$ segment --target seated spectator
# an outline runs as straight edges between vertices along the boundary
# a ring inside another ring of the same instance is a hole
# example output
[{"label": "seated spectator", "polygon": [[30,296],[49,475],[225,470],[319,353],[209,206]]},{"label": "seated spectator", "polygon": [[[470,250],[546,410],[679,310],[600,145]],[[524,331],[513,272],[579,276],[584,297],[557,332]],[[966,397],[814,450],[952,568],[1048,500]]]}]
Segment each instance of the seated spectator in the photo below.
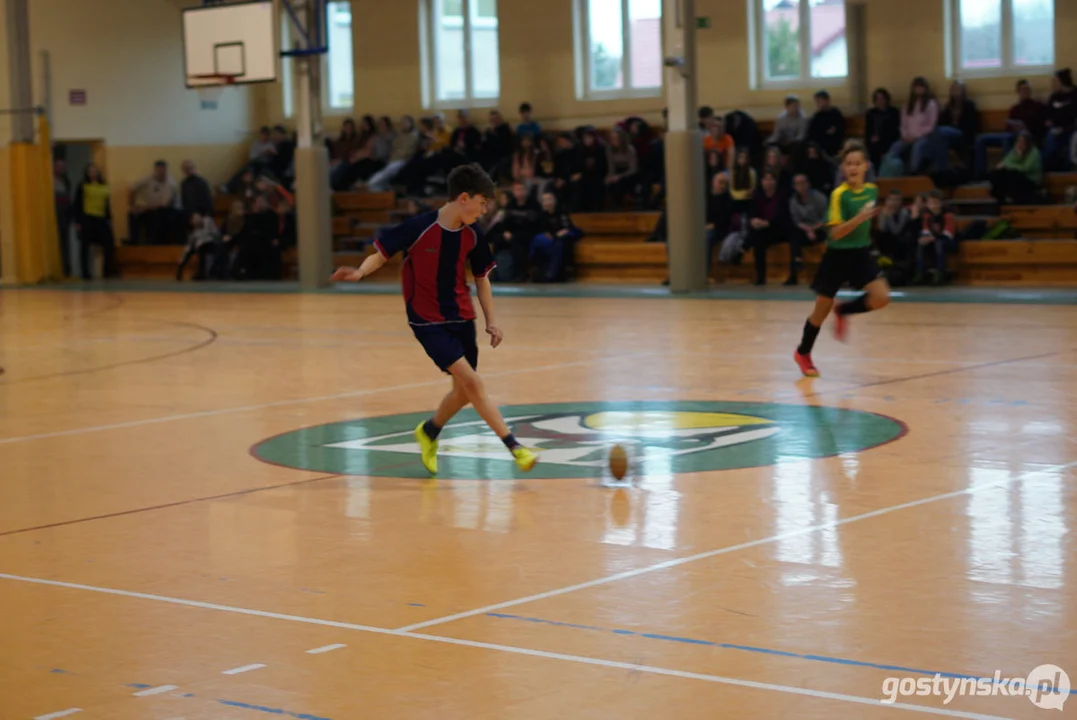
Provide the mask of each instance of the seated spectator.
[{"label": "seated spectator", "polygon": [[461,154],[466,163],[477,162],[480,158],[482,143],[482,136],[478,129],[471,125],[469,111],[462,109],[457,112],[457,126],[450,136],[449,146]]},{"label": "seated spectator", "polygon": [[435,135],[435,122],[433,118],[428,117],[420,119],[420,125],[415,152],[398,174],[397,179],[401,184],[405,185],[407,194],[414,197],[424,196],[428,177],[434,172],[437,162],[437,153],[433,149],[437,142]]},{"label": "seated spectator", "polygon": [[638,171],[639,167],[635,148],[629,141],[627,133],[619,128],[615,128],[611,133],[609,144],[606,148],[606,156],[607,174],[605,180],[614,208],[619,209],[623,204],[625,197],[634,195],[639,177]]},{"label": "seated spectator", "polygon": [[552,145],[548,136],[544,135],[540,135],[537,144],[537,156],[535,170],[535,179],[543,188],[555,178],[555,154]]},{"label": "seated spectator", "polygon": [[191,257],[197,254],[198,258],[196,271],[193,280],[204,280],[208,278],[215,262],[221,254],[222,245],[219,232],[211,216],[193,212],[190,217],[190,229],[187,240],[187,245],[178,266],[176,276],[176,281],[182,281],[185,269]]},{"label": "seated spectator", "polygon": [[764,172],[769,171],[774,173],[778,181],[779,189],[788,196],[792,191],[793,185],[793,180],[792,175],[787,168],[787,160],[782,155],[777,147],[771,146],[766,151],[762,168]]},{"label": "seated spectator", "polygon": [[188,159],[183,161],[181,165],[181,170],[184,176],[180,186],[181,207],[188,218],[195,213],[205,216],[212,216],[214,209],[212,190],[209,182],[202,176],[197,174],[194,162]]},{"label": "seated spectator", "polygon": [[248,164],[264,170],[269,170],[272,163],[273,158],[276,154],[276,147],[272,137],[270,128],[267,125],[260,128],[257,138],[250,146],[248,153]]},{"label": "seated spectator", "polygon": [[594,128],[589,127],[582,133],[580,153],[582,165],[580,212],[601,212],[604,208],[606,185],[606,180],[608,173],[608,163],[605,145],[599,140],[597,132]]},{"label": "seated spectator", "polygon": [[873,106],[865,113],[865,132],[870,160],[874,167],[879,168],[883,158],[895,143],[901,139],[901,115],[897,108],[892,106],[890,93],[884,88],[877,88],[873,95]]},{"label": "seated spectator", "polygon": [[575,243],[583,234],[573,223],[569,214],[560,208],[555,193],[545,191],[542,195],[542,214],[540,220],[541,232],[532,239],[530,258],[533,268],[533,279],[537,282],[557,282],[566,280],[566,270],[574,265],[573,258]]},{"label": "seated spectator", "polygon": [[794,155],[797,149],[807,136],[809,121],[805,113],[801,110],[800,101],[794,94],[785,98],[785,109],[776,119],[772,135],[768,139],[767,144],[777,146],[786,155]]},{"label": "seated spectator", "polygon": [[449,147],[453,131],[446,125],[443,113],[439,112],[433,115],[431,119],[433,124],[431,151],[438,153]]},{"label": "seated spectator", "polygon": [[1069,159],[1066,155],[1071,143],[1071,139],[1077,126],[1077,90],[1074,86],[1071,69],[1067,68],[1056,72],[1052,80],[1053,92],[1048,101],[1047,135],[1045,140],[1043,157],[1045,166],[1048,171],[1066,171],[1070,169]]},{"label": "seated spectator", "polygon": [[808,140],[817,144],[828,157],[833,158],[839,154],[845,141],[846,129],[845,119],[840,110],[832,105],[829,93],[825,90],[819,90],[814,96],[816,111],[809,123],[807,134]]},{"label": "seated spectator", "polygon": [[724,120],[720,117],[715,116],[710,120],[707,133],[704,139],[704,151],[708,153],[717,153],[721,161],[720,170],[726,170],[732,168],[735,160],[735,147],[733,138],[725,130]]},{"label": "seated spectator", "polygon": [[538,155],[534,145],[534,138],[530,135],[522,135],[517,138],[518,147],[512,158],[511,174],[514,182],[522,183],[530,189],[536,178]]},{"label": "seated spectator", "polygon": [[295,143],[284,126],[278,125],[273,128],[271,138],[274,146],[274,150],[269,163],[268,169],[277,179],[286,184],[290,184],[290,179],[294,177],[294,161]]},{"label": "seated spectator", "polygon": [[745,148],[741,148],[737,152],[734,166],[731,173],[730,193],[734,204],[734,212],[739,213],[747,212],[753,195],[757,187],[758,176],[755,169],[751,167],[751,159],[749,151]]},{"label": "seated spectator", "polygon": [[129,190],[129,233],[131,243],[139,245],[141,230],[147,230],[149,244],[166,244],[181,227],[183,223],[179,193],[175,183],[169,176],[166,161],[160,160],[155,163],[153,174],[135,183]]},{"label": "seated spectator", "polygon": [[1038,201],[1043,185],[1043,164],[1039,150],[1035,147],[1031,134],[1023,131],[1018,137],[1014,150],[1007,154],[990,176],[991,193],[1000,205],[1011,204],[1034,204]]},{"label": "seated spectator", "polygon": [[239,238],[243,230],[248,209],[253,209],[253,201],[249,208],[242,200],[237,200],[232,203],[230,211],[223,224],[219,256],[211,269],[213,279],[225,280],[232,277],[231,269],[234,254],[238,246],[235,240]]},{"label": "seated spectator", "polygon": [[401,118],[400,131],[393,137],[389,159],[386,166],[372,175],[367,184],[368,189],[374,192],[385,192],[390,190],[393,182],[411,159],[415,156],[419,146],[419,135],[415,127],[414,118],[410,115],[405,115]]},{"label": "seated spectator", "polygon": [[802,265],[802,247],[825,240],[828,209],[828,196],[812,188],[806,174],[798,174],[794,180],[795,190],[789,204],[789,211],[791,223],[789,238],[791,253],[790,275],[784,284],[790,286],[797,285],[799,269]]},{"label": "seated spectator", "polygon": [[[807,175],[812,188],[827,195],[838,185],[844,181],[843,171],[839,163],[835,172],[835,162],[830,158],[814,143],[809,143],[807,149],[803,172]],[[835,174],[839,175],[840,179],[835,180]]]},{"label": "seated spectator", "polygon": [[514,182],[512,190],[512,196],[507,205],[503,206],[503,214],[498,230],[498,236],[494,238],[496,249],[507,249],[510,254],[510,267],[498,268],[507,274],[511,282],[523,282],[528,278],[529,258],[533,238],[541,231],[540,224],[543,210],[536,199],[534,194],[524,182]]},{"label": "seated spectator", "polygon": [[932,141],[938,124],[939,108],[930,90],[927,80],[920,76],[912,81],[908,102],[901,112],[901,139],[894,143],[887,156],[886,161],[899,161],[906,151],[911,151],[910,161],[907,167],[907,174],[919,174],[932,158]]},{"label": "seated spectator", "polygon": [[953,215],[945,208],[941,191],[935,190],[928,193],[926,207],[922,214],[922,229],[917,247],[916,260],[916,273],[912,284],[924,284],[929,273],[925,272],[928,253],[934,253],[935,267],[929,272],[933,277],[932,283],[938,285],[946,283],[946,254],[955,246],[955,225]]},{"label": "seated spectator", "polygon": [[264,196],[259,196],[255,199],[252,209],[245,217],[241,233],[231,239],[238,247],[232,267],[232,277],[237,280],[252,280],[279,279],[280,257],[279,218],[271,208],[268,199]]},{"label": "seated spectator", "polygon": [[747,149],[753,158],[757,158],[762,146],[758,125],[752,117],[743,111],[739,110],[734,110],[726,114],[724,121],[725,130],[733,139],[735,147]]},{"label": "seated spectator", "polygon": [[950,88],[948,101],[940,113],[936,135],[938,146],[934,152],[936,172],[949,169],[949,150],[953,149],[960,155],[968,166],[969,154],[980,131],[980,120],[977,105],[968,97],[966,84],[960,80],[954,80]]},{"label": "seated spectator", "polygon": [[558,204],[565,212],[575,212],[579,207],[582,190],[583,169],[581,153],[577,147],[571,133],[563,133],[558,136],[555,157],[554,179],[553,186],[557,192]]},{"label": "seated spectator", "polygon": [[330,165],[331,170],[344,162],[350,162],[351,155],[361,148],[360,137],[356,129],[356,125],[353,119],[348,118],[343,121],[338,139],[328,143],[329,147]]},{"label": "seated spectator", "polygon": [[498,110],[490,110],[488,115],[489,125],[482,135],[481,146],[482,165],[496,182],[503,179],[510,174],[514,143],[512,131]]},{"label": "seated spectator", "polygon": [[733,228],[734,221],[733,200],[729,190],[729,179],[727,174],[719,173],[714,176],[710,188],[706,209],[706,224],[707,264],[708,276],[713,265],[713,252],[716,247],[720,247]]},{"label": "seated spectator", "polygon": [[1029,132],[1036,143],[1043,141],[1047,116],[1047,105],[1033,98],[1031,86],[1027,79],[1017,81],[1016,90],[1019,101],[1011,107],[1007,123],[1007,131],[1002,133],[985,133],[978,136],[975,141],[975,174],[978,179],[987,176],[987,147],[1001,147],[1005,156],[1011,150],[1019,133],[1023,131]]},{"label": "seated spectator", "polygon": [[697,113],[698,129],[706,135],[710,132],[713,122],[715,116],[715,112],[712,107],[705,105],[699,107]]},{"label": "seated spectator", "polygon": [[331,165],[330,176],[330,183],[333,190],[338,191],[347,191],[360,179],[360,175],[368,169],[368,165],[362,164],[370,159],[373,147],[374,139],[377,133],[375,120],[372,115],[367,114],[361,118],[358,135],[347,143],[351,148],[350,152],[335,165]]},{"label": "seated spectator", "polygon": [[637,160],[641,168],[642,168],[647,159],[647,155],[654,137],[654,133],[647,121],[640,117],[633,116],[625,119],[621,124],[627,133],[631,143],[636,152]]},{"label": "seated spectator", "polygon": [[[760,187],[754,192],[748,212],[748,235],[746,246],[752,248],[755,264],[755,277],[753,284],[759,286],[766,284],[767,269],[766,260],[768,247],[788,240],[788,218],[789,206],[787,196],[779,191],[777,178],[773,172],[765,171],[760,182]],[[791,259],[791,275],[795,275],[796,259]]]},{"label": "seated spectator", "polygon": [[900,190],[893,189],[887,197],[877,217],[876,226],[876,245],[881,255],[887,258],[893,263],[905,262],[909,259],[920,225],[912,219],[909,209],[904,207],[904,200]]},{"label": "seated spectator", "polygon": [[533,110],[530,103],[526,102],[520,104],[518,110],[521,120],[516,129],[517,143],[521,137],[527,136],[531,137],[534,143],[541,134],[541,129],[539,124],[532,119],[533,115]]},{"label": "seated spectator", "polygon": [[96,164],[91,163],[86,166],[83,180],[76,188],[72,206],[72,216],[79,242],[81,274],[84,280],[92,280],[90,257],[91,246],[99,246],[103,252],[104,277],[114,277],[118,275],[115,258],[115,241],[112,228],[110,196],[109,186]]}]

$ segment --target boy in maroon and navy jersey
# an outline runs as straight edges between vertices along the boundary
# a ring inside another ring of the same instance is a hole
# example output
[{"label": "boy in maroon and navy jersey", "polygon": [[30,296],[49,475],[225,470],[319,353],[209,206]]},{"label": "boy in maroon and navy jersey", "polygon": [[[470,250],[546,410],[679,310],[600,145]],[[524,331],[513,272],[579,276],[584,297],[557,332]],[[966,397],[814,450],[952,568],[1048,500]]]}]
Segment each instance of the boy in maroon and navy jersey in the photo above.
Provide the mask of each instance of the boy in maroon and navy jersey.
[{"label": "boy in maroon and navy jersey", "polygon": [[415,435],[421,447],[423,464],[433,476],[437,471],[437,436],[450,419],[469,403],[482,418],[499,435],[521,469],[530,471],[538,457],[515,440],[497,407],[489,398],[477,370],[478,356],[474,309],[465,271],[470,265],[492,348],[502,343],[503,334],[494,321],[492,292],[488,276],[495,265],[487,242],[483,238],[476,222],[485,214],[487,201],[496,197],[493,182],[476,163],[455,168],[447,178],[450,201],[439,210],[425,213],[381,232],[374,244],[378,252],[368,257],[359,268],[339,267],[331,279],[338,281],[358,281],[380,268],[395,254],[403,252],[402,283],[408,321],[417,339],[435,364],[454,379],[451,392],[445,396],[434,416],[416,428]]}]

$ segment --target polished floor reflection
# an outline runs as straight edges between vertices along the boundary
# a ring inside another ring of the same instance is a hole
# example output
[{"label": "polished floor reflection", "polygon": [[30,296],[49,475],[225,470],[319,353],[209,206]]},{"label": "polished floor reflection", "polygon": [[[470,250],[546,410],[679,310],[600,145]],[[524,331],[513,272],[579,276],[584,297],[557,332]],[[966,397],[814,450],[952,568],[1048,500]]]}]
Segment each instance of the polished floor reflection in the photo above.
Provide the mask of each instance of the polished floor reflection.
[{"label": "polished floor reflection", "polygon": [[[1077,409],[1077,306],[900,303],[856,321],[847,347],[822,337],[815,355],[824,377],[801,381],[790,356],[810,302],[573,298],[497,298],[506,344],[482,352],[480,368],[519,435],[542,450],[547,461],[523,478],[470,412],[445,431],[441,479],[425,479],[407,436],[446,388],[411,336],[396,296],[4,291],[0,304],[0,718],[297,719],[883,718],[916,715],[1029,718],[1077,715],[1077,690],[1038,667],[1056,665],[1077,683]],[[631,483],[616,483],[604,467],[614,442],[629,448]],[[1005,679],[1030,679],[1040,691],[1011,695]]]}]

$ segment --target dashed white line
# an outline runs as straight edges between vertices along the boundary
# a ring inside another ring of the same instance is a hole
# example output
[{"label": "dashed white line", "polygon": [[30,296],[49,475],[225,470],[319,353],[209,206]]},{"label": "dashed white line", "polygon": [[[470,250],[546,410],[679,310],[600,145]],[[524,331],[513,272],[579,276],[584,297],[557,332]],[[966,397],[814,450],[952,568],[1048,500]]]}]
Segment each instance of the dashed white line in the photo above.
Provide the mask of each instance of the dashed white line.
[{"label": "dashed white line", "polygon": [[347,647],[347,644],[332,644],[325,646],[321,647],[312,649],[306,651],[307,654],[319,654],[342,648]]},{"label": "dashed white line", "polygon": [[36,716],[33,720],[51,720],[68,716],[83,711],[79,708],[71,708],[69,709],[44,715]]},{"label": "dashed white line", "polygon": [[133,693],[133,696],[138,697],[143,697],[157,695],[177,689],[179,686],[171,685],[164,685],[143,690]]},{"label": "dashed white line", "polygon": [[266,664],[251,664],[224,671],[222,671],[222,674],[227,675],[234,675],[266,667]]}]

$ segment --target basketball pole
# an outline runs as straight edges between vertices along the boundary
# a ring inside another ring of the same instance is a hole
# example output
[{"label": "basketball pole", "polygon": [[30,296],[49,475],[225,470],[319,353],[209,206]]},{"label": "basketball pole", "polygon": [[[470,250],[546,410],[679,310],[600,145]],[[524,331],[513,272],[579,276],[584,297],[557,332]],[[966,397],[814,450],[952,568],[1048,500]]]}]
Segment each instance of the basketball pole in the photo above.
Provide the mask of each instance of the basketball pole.
[{"label": "basketball pole", "polygon": [[[300,289],[315,290],[328,287],[333,265],[331,222],[331,192],[329,184],[329,163],[327,151],[322,141],[320,63],[320,55],[301,55],[294,58],[297,63],[297,145],[295,153],[295,185],[297,225],[297,245]],[[324,12],[325,5],[319,0],[305,0],[299,9],[307,28],[320,27],[317,12]]]},{"label": "basketball pole", "polygon": [[667,253],[670,289],[674,294],[706,290],[708,269],[705,265],[705,201],[707,193],[703,164],[703,139],[696,122],[697,87],[695,32],[696,20],[694,0],[663,0],[662,18],[664,47],[665,82],[668,114],[668,126],[664,142],[666,182],[666,206],[668,229]]}]

